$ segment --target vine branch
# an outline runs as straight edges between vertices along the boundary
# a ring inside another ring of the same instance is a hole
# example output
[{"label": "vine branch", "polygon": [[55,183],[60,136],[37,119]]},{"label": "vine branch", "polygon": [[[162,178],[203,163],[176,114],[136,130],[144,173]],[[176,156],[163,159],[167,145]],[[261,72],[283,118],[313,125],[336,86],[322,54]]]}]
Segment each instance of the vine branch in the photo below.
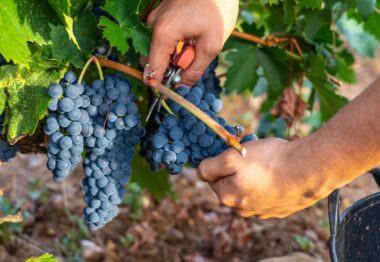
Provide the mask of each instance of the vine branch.
[{"label": "vine branch", "polygon": [[[260,37],[242,32],[237,31],[233,31],[231,35],[236,38],[251,42],[252,43],[260,44],[260,45],[268,47],[273,47],[277,46],[279,42],[285,42],[289,41],[289,37],[279,38],[274,36],[270,36],[266,38],[260,38]],[[299,61],[303,61],[303,57],[291,51],[285,49],[285,53],[290,57],[295,60]]]}]

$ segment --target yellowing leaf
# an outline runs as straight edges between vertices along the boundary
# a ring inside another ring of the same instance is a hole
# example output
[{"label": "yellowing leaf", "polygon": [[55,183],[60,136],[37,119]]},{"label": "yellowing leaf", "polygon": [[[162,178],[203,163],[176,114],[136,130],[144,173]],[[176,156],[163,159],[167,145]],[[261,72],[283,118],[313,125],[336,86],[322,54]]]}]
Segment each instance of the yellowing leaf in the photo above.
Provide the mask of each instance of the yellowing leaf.
[{"label": "yellowing leaf", "polygon": [[73,28],[74,23],[72,18],[70,16],[70,10],[71,4],[70,0],[47,0],[54,9],[58,15],[61,21],[65,26],[67,32],[69,36],[70,40],[72,40],[78,49],[80,49],[79,45],[76,38],[74,34],[74,26]]},{"label": "yellowing leaf", "polygon": [[8,141],[14,143],[23,136],[33,134],[40,120],[45,116],[47,107],[50,100],[47,94],[47,89],[50,83],[58,81],[62,77],[63,69],[57,62],[43,60],[40,53],[36,53],[31,62],[31,70],[18,66],[2,66],[0,69],[0,89],[6,88],[8,95],[7,101],[10,111],[9,121],[7,131],[7,137]]}]

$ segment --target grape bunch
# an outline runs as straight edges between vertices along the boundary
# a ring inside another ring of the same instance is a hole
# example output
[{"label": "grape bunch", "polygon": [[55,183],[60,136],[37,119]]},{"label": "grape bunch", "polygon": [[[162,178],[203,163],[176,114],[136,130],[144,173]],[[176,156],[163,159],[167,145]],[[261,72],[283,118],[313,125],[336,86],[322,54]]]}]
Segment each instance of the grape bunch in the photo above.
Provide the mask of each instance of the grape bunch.
[{"label": "grape bunch", "polygon": [[216,77],[215,69],[217,68],[218,64],[218,57],[211,62],[211,63],[206,70],[201,78],[195,86],[203,86],[204,88],[204,92],[213,94],[216,98],[220,98],[220,95],[222,91],[222,87],[220,85],[220,81],[218,77]]},{"label": "grape bunch", "polygon": [[[155,151],[155,147],[153,145],[153,138],[159,128],[165,117],[166,113],[162,110],[158,112],[154,111],[152,114],[148,123],[147,123],[145,136],[142,138],[141,145],[140,155],[145,158],[150,165],[152,171],[157,171],[165,165],[160,161],[158,162],[153,159],[153,152]],[[200,86],[204,92],[212,94],[218,99],[222,90],[219,79],[216,77],[215,70],[218,64],[217,59],[218,58],[214,59],[195,86]],[[150,105],[154,98],[153,93],[148,89],[148,101]],[[179,110],[180,106],[175,103],[171,103],[171,107],[174,107],[175,110]],[[170,168],[179,170],[179,166],[173,164]],[[185,156],[181,154],[180,158]],[[155,156],[157,160],[157,155],[155,155]]]},{"label": "grape bunch", "polygon": [[[175,174],[180,172],[184,164],[188,163],[193,167],[197,167],[204,158],[211,157],[219,154],[228,148],[227,144],[203,123],[185,109],[173,101],[169,101],[168,104],[176,116],[165,113],[162,111],[153,113],[150,121],[147,126],[147,132],[141,143],[141,149],[140,154],[150,163],[152,171],[156,171],[165,166],[168,167],[170,173]],[[176,92],[201,109],[205,112],[233,135],[238,135],[238,130],[243,133],[244,127],[235,127],[227,124],[223,118],[217,116],[217,113],[222,109],[223,103],[219,98],[222,90],[218,79],[215,74],[215,69],[217,66],[217,58],[209,66],[201,78],[191,90],[184,87],[177,88]],[[254,135],[247,135],[241,140],[244,142],[255,139]]]},{"label": "grape bunch", "polygon": [[142,127],[137,127],[128,131],[117,131],[111,147],[107,148],[102,156],[97,156],[92,153],[86,156],[84,160],[85,177],[82,183],[85,194],[84,200],[86,204],[84,211],[86,222],[91,229],[95,230],[103,226],[110,221],[117,215],[118,211],[117,205],[121,203],[125,193],[124,185],[128,182],[131,172],[131,163],[134,153],[134,146],[139,142],[139,138]]},{"label": "grape bunch", "polygon": [[[150,118],[145,127],[146,131],[145,135],[141,140],[141,144],[140,142],[141,149],[139,153],[141,157],[145,158],[150,165],[151,170],[155,172],[157,172],[161,167],[158,163],[153,160],[153,152],[154,148],[152,144],[153,137],[165,116],[165,114],[164,110],[160,110],[158,113],[155,109],[155,111],[153,111]],[[151,104],[155,98],[151,90],[149,88],[148,93],[148,103]]]},{"label": "grape bunch", "polygon": [[84,149],[84,137],[88,137],[92,135],[93,129],[92,124],[87,109],[90,105],[90,99],[87,95],[83,94],[85,89],[84,85],[76,83],[76,75],[69,70],[59,84],[51,84],[48,90],[48,94],[52,99],[48,106],[49,112],[44,129],[45,133],[49,136],[50,140],[48,147],[48,160],[47,165],[48,169],[52,171],[53,179],[57,182],[62,182],[68,175],[71,170],[75,169],[82,159],[81,155]]},{"label": "grape bunch", "polygon": [[[7,162],[16,156],[16,155],[19,150],[19,145],[10,145],[4,140],[0,139],[0,163],[5,162]],[[0,138],[1,136],[3,132],[4,116],[4,114],[3,113],[2,115],[0,115]]]},{"label": "grape bunch", "polygon": [[[166,166],[171,174],[179,174],[184,164],[188,163],[193,167],[197,167],[203,159],[217,155],[230,147],[212,130],[188,111],[173,101],[169,101],[168,104],[175,115],[168,114],[167,113],[152,139],[153,152],[152,150],[152,157],[154,164]],[[221,100],[217,98],[213,94],[204,92],[205,88],[202,82],[198,82],[192,89],[182,86],[176,89],[176,93],[183,97],[196,106],[212,118],[233,135],[238,135],[238,131],[243,132],[245,128],[241,127],[236,128],[227,124],[225,120],[216,114],[222,109],[223,104]],[[246,135],[241,141],[242,143],[256,139],[254,135]]]},{"label": "grape bunch", "polygon": [[99,80],[95,80],[90,88],[86,88],[86,94],[90,99],[90,104],[87,108],[87,111],[92,120],[93,126],[93,134],[85,139],[86,155],[83,164],[85,175],[82,183],[85,194],[84,200],[86,204],[84,211],[86,222],[91,229],[95,230],[103,226],[110,221],[116,216],[118,211],[117,207],[124,195],[124,185],[128,181],[131,171],[131,164],[134,153],[134,146],[138,144],[145,131],[141,124],[140,117],[134,95],[130,89],[130,83],[119,75],[107,75],[105,81]]}]

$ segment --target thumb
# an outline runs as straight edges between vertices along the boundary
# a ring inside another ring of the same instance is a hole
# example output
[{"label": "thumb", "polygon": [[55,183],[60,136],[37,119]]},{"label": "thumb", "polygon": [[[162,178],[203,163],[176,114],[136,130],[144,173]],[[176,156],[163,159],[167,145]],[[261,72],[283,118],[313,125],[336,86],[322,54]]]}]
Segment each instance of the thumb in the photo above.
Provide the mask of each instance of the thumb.
[{"label": "thumb", "polygon": [[227,176],[233,175],[237,172],[239,163],[243,160],[242,156],[233,149],[230,149],[215,157],[206,159],[201,162],[197,170],[198,177],[202,180],[206,182],[215,182],[220,179]]}]

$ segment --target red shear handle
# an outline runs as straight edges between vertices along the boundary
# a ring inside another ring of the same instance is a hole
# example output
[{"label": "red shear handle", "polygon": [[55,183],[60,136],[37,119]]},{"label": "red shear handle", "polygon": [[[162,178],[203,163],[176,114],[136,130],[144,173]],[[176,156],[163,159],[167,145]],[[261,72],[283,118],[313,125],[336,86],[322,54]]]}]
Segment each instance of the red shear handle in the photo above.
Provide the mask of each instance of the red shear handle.
[{"label": "red shear handle", "polygon": [[175,58],[173,62],[174,65],[182,69],[183,70],[185,70],[191,65],[195,58],[195,50],[193,46],[191,45],[185,45],[182,50]]}]

